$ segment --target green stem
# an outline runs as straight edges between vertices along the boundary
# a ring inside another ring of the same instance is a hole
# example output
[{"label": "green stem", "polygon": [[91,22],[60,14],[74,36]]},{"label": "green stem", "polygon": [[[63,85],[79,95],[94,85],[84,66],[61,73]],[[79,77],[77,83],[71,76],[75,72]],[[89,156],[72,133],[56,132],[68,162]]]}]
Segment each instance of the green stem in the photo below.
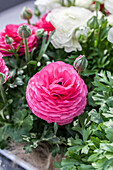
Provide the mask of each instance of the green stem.
[{"label": "green stem", "polygon": [[17,61],[17,66],[19,62],[19,56],[13,47],[11,43],[10,46],[13,52],[15,57],[16,57]]},{"label": "green stem", "polygon": [[82,71],[78,71],[79,76],[81,72]]},{"label": "green stem", "polygon": [[72,6],[72,4],[71,0],[67,0],[68,2],[68,7]]},{"label": "green stem", "polygon": [[75,5],[76,1],[77,0],[73,0],[73,6],[77,6]]},{"label": "green stem", "polygon": [[27,21],[30,26],[30,20],[28,19]]},{"label": "green stem", "polygon": [[[55,31],[51,32],[49,36],[48,41],[47,38],[47,31],[43,34],[43,38],[41,47],[38,57],[38,61],[40,61],[43,55],[46,51],[51,39],[51,38]],[[46,43],[46,39],[47,41]]]},{"label": "green stem", "polygon": [[64,4],[64,0],[61,1],[62,6],[66,6]]},{"label": "green stem", "polygon": [[1,83],[0,85],[0,89],[2,98],[4,103],[7,103],[6,95],[5,94],[4,89]]},{"label": "green stem", "polygon": [[96,11],[96,15],[98,19],[98,17],[99,5],[100,4],[96,1],[95,7]]},{"label": "green stem", "polygon": [[28,48],[27,39],[25,38],[23,38],[25,46],[25,55],[26,59],[25,57],[27,64],[30,60],[29,52]]}]

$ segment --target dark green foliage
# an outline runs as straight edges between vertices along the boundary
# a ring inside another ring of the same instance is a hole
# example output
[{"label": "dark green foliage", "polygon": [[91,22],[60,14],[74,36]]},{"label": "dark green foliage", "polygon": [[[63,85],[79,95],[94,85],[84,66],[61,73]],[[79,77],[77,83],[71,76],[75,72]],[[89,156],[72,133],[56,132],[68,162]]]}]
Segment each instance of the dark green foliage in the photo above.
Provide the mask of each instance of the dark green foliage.
[{"label": "dark green foliage", "polygon": [[92,97],[96,104],[95,108],[99,111],[96,111],[96,109],[92,109],[92,110],[83,114],[74,122],[73,121],[73,125],[72,129],[77,132],[74,138],[72,137],[68,138],[68,146],[67,151],[65,155],[68,158],[63,158],[62,162],[55,164],[56,167],[69,170],[77,169],[78,170],[92,169],[105,170],[109,169],[111,170],[113,167],[113,134],[112,136],[113,130],[113,81],[111,73],[108,71],[101,71],[97,76],[96,74],[93,84],[95,86]]}]

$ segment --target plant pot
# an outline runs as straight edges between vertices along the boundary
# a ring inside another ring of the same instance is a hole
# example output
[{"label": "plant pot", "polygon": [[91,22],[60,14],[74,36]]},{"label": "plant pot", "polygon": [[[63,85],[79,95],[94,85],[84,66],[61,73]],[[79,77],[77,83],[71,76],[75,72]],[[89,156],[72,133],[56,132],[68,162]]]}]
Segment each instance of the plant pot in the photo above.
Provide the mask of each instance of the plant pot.
[{"label": "plant pot", "polygon": [[25,150],[22,148],[24,148],[24,144],[20,143],[11,142],[9,146],[9,150],[1,150],[0,148],[0,170],[56,170],[56,168],[54,166],[54,162],[58,162],[61,161],[61,160],[64,155],[64,147],[61,147],[61,152],[60,156],[58,153],[54,158],[52,155],[49,150],[48,144],[46,143],[40,143],[37,148],[36,148],[30,153],[25,154]]},{"label": "plant pot", "polygon": [[0,170],[40,170],[34,167],[28,163],[20,159],[17,159],[19,158],[10,152],[11,151],[5,150],[0,150]]}]

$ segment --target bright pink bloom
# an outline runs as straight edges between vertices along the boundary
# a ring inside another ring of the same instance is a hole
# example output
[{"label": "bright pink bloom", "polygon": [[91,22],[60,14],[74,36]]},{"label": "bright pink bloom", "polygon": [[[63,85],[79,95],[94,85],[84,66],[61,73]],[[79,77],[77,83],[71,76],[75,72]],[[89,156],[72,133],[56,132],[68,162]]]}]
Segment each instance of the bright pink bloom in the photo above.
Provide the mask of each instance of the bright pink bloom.
[{"label": "bright pink bloom", "polygon": [[28,105],[32,112],[38,117],[45,120],[49,123],[56,122],[60,125],[64,125],[72,122],[74,117],[75,117],[81,114],[85,108],[86,104],[86,96],[88,92],[85,84],[78,74],[71,65],[67,64],[63,63],[65,62],[58,61],[58,62],[51,63],[46,66],[39,72],[34,75],[29,81],[26,92],[26,97]]},{"label": "bright pink bloom", "polygon": [[0,54],[0,73],[4,74],[6,78],[6,79],[5,83],[9,77],[10,79],[10,76],[8,74],[8,68],[5,63],[5,61],[1,58],[3,57],[1,53]]},{"label": "bright pink bloom", "polygon": [[[19,27],[23,25],[23,24],[18,25],[10,24],[11,25],[7,25],[0,33],[0,52],[4,55],[2,56],[7,56],[12,55],[12,54],[6,51],[5,50],[9,50],[10,48],[11,50],[10,45],[6,44],[5,39],[5,35],[7,35],[7,36],[12,38],[13,40],[12,45],[14,48],[16,50],[22,39],[19,37],[17,31]],[[37,39],[35,33],[37,29],[36,27],[26,24],[28,26],[29,26],[32,32],[31,36],[27,39],[28,42],[29,52],[31,51],[33,47],[37,45]],[[25,43],[23,43],[18,52],[19,52],[19,55],[21,55],[25,53],[24,44]],[[3,50],[4,49],[4,52]]]},{"label": "bright pink bloom", "polygon": [[39,19],[38,22],[35,23],[35,25],[38,29],[42,29],[43,27],[44,31],[49,31],[47,32],[54,31],[55,30],[54,26],[48,21],[46,21],[46,16],[47,18],[48,13],[44,15],[43,14],[42,18]]}]

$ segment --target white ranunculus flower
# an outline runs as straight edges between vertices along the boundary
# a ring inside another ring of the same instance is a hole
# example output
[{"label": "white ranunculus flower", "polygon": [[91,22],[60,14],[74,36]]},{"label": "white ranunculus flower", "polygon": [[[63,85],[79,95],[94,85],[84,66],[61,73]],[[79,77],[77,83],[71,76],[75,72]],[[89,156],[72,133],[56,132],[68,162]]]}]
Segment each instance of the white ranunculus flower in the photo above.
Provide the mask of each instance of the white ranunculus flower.
[{"label": "white ranunculus flower", "polygon": [[112,15],[113,13],[113,0],[105,0],[105,7]]},{"label": "white ranunculus flower", "polygon": [[[77,6],[87,8],[89,8],[91,5],[93,1],[94,0],[75,0],[75,3],[72,5]],[[64,0],[65,7],[66,6],[68,5],[68,0]],[[74,0],[70,0],[70,1],[72,4]]]},{"label": "white ranunculus flower", "polygon": [[41,12],[48,12],[55,8],[60,7],[61,7],[60,0],[36,0],[35,3],[35,4],[38,8],[40,11]]},{"label": "white ranunculus flower", "polygon": [[75,2],[76,6],[87,8],[89,8],[91,5],[93,1],[94,0],[76,0]]},{"label": "white ranunculus flower", "polygon": [[96,0],[100,3],[103,4],[105,0]]},{"label": "white ranunculus flower", "polygon": [[109,30],[108,35],[108,41],[112,43],[113,43],[113,27]]},{"label": "white ranunculus flower", "polygon": [[84,8],[76,7],[59,7],[61,8],[54,9],[48,14],[47,19],[48,20],[52,23],[56,30],[52,38],[51,42],[55,48],[64,48],[66,52],[69,52],[78,50],[82,50],[81,46],[76,37],[76,29],[82,26],[86,26],[87,25],[87,21],[92,17],[92,12]]},{"label": "white ranunculus flower", "polygon": [[113,15],[110,15],[105,18],[108,20],[108,25],[112,25],[113,27]]}]

